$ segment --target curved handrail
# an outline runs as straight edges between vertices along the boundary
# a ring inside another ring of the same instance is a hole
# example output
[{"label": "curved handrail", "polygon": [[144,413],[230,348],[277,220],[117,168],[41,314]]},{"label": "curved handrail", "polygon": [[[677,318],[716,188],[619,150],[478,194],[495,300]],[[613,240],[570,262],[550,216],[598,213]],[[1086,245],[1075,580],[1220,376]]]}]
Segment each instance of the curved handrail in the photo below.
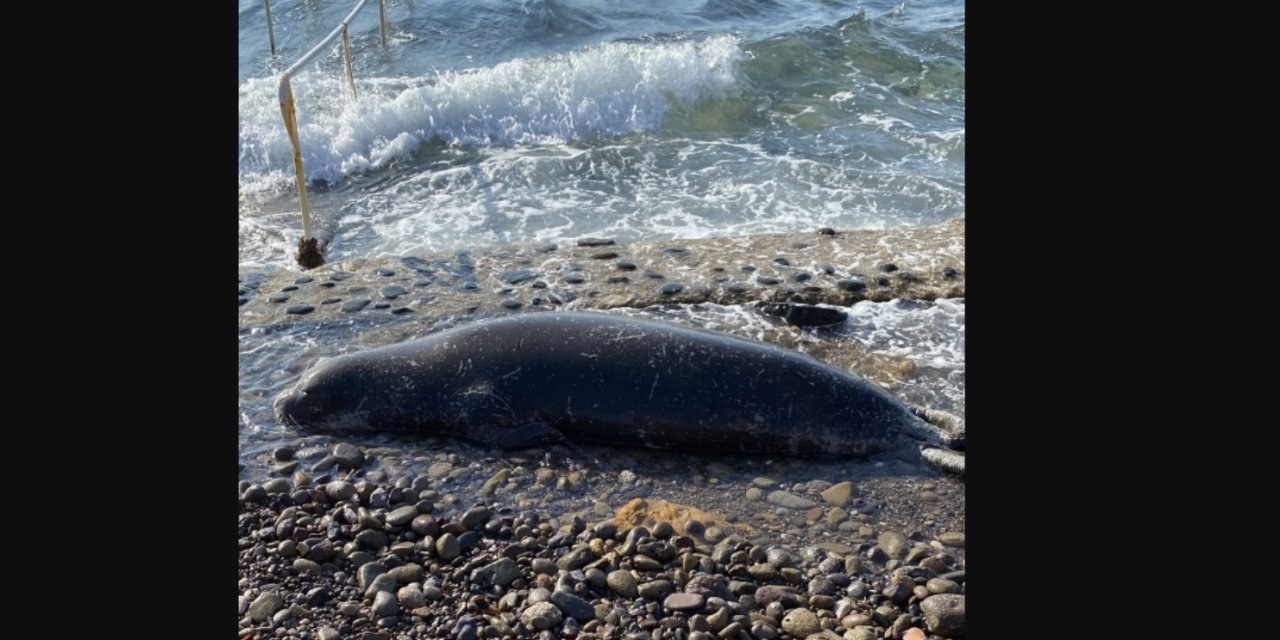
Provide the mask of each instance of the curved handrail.
[{"label": "curved handrail", "polygon": [[[278,93],[282,115],[293,149],[297,186],[303,223],[303,235],[297,260],[306,268],[324,263],[311,232],[311,218],[307,196],[300,144],[297,129],[295,104],[290,79],[336,40],[341,35],[343,43],[344,63],[350,87],[354,97],[355,88],[350,55],[350,44],[346,33],[349,24],[369,0],[358,0],[356,5],[334,30],[281,74],[278,83]],[[388,25],[385,16],[385,0],[378,0],[379,10],[379,21],[382,44],[386,46]],[[304,260],[304,253],[308,253],[307,244],[310,240],[313,253],[309,260],[320,260],[309,264]]]}]

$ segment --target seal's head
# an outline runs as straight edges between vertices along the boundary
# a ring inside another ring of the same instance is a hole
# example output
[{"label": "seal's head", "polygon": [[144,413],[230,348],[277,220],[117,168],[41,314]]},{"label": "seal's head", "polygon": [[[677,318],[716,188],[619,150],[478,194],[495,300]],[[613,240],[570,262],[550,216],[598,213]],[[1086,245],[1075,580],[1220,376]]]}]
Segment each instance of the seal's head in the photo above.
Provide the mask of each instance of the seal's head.
[{"label": "seal's head", "polygon": [[274,410],[278,421],[284,424],[311,428],[328,427],[336,420],[350,417],[351,409],[348,397],[353,388],[349,381],[350,373],[337,358],[314,367],[301,378],[296,385],[282,392],[274,402]]}]

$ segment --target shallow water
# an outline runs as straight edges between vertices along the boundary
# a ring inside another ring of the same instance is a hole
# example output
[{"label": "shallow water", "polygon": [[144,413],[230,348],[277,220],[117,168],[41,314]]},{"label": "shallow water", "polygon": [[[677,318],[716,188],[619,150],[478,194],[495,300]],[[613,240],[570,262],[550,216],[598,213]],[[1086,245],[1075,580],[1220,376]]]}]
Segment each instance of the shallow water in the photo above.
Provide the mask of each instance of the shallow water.
[{"label": "shallow water", "polygon": [[[374,3],[351,26],[358,100],[349,96],[337,47],[294,81],[307,177],[325,183],[312,194],[319,234],[333,238],[330,259],[400,254],[591,235],[637,240],[812,229],[816,227],[875,228],[936,222],[964,211],[964,6],[956,1],[921,3],[740,0],[632,6],[605,2],[478,2],[455,6],[391,1],[387,10],[394,34],[387,49],[379,44]],[[240,119],[241,263],[290,266],[290,250],[300,231],[290,149],[276,98],[275,74],[331,29],[354,3],[276,2],[273,6],[280,57],[269,57],[260,3],[242,0],[240,33]]]}]

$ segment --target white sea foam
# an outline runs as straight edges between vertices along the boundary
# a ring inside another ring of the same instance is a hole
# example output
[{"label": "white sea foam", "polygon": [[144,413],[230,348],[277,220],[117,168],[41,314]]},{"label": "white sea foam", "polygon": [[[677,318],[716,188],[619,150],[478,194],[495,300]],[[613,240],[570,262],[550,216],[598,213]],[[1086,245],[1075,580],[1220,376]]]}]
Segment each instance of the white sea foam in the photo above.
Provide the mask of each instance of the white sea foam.
[{"label": "white sea foam", "polygon": [[[744,55],[735,36],[721,35],[704,40],[654,43],[615,42],[541,58],[511,60],[488,68],[444,72],[420,78],[357,78],[358,100],[351,100],[344,77],[307,71],[293,81],[306,176],[331,181],[384,166],[395,159],[408,157],[423,142],[436,138],[448,143],[501,146],[558,144],[594,135],[610,136],[656,129],[674,100],[689,103],[708,96],[726,96],[737,90],[738,63]],[[251,193],[287,187],[292,177],[291,149],[280,115],[275,78],[254,78],[240,87],[240,179],[242,192]]]}]

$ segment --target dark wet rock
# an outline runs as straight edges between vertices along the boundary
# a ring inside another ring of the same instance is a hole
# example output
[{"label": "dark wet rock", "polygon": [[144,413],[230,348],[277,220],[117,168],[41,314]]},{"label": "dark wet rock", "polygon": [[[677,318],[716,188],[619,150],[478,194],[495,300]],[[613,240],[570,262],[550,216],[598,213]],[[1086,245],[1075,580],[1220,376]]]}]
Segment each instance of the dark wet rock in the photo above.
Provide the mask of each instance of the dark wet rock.
[{"label": "dark wet rock", "polygon": [[804,271],[800,271],[792,275],[791,280],[795,282],[805,282],[810,280],[813,276],[809,273]]},{"label": "dark wet rock", "polygon": [[388,277],[394,276],[396,272],[394,270],[387,268],[378,268],[376,271],[377,275]]},{"label": "dark wet rock", "polygon": [[673,282],[662,285],[659,289],[659,292],[664,295],[673,295],[684,290],[684,284],[677,282]]},{"label": "dark wet rock", "polygon": [[924,616],[926,626],[933,633],[946,637],[964,636],[965,628],[965,596],[955,594],[940,594],[928,597],[920,603],[920,609]]},{"label": "dark wet rock", "polygon": [[859,292],[864,291],[867,289],[865,282],[857,278],[851,278],[849,279],[842,279],[837,281],[836,285],[839,289],[851,292]]},{"label": "dark wet rock", "polygon": [[435,282],[433,279],[427,278],[423,278],[425,279],[420,279],[413,282],[411,286],[418,287],[425,287],[429,286]]},{"label": "dark wet rock", "polygon": [[360,448],[348,443],[343,442],[334,446],[332,454],[340,468],[349,469],[353,469],[358,468],[364,464],[365,458],[365,454]]},{"label": "dark wet rock", "polygon": [[358,299],[349,301],[343,304],[340,308],[341,311],[346,312],[357,312],[363,309],[371,303],[371,299]]},{"label": "dark wet rock", "polygon": [[268,297],[268,301],[272,303],[281,303],[286,301],[290,298],[288,294],[279,293],[281,294],[274,294]]},{"label": "dark wet rock", "polygon": [[506,271],[499,274],[498,279],[502,282],[513,285],[535,279],[540,276],[539,272],[528,269],[523,269],[512,271]]},{"label": "dark wet rock", "polygon": [[356,570],[357,582],[361,589],[366,589],[372,584],[374,579],[387,573],[388,569],[384,564],[376,562],[371,562],[362,565]]},{"label": "dark wet rock", "polygon": [[563,276],[563,282],[570,284],[578,284],[582,283],[586,281],[585,277],[576,273],[570,273]]},{"label": "dark wet rock", "polygon": [[281,289],[281,292],[287,293],[299,290],[299,286],[289,285]]},{"label": "dark wet rock", "polygon": [[777,278],[769,276],[760,276],[757,278],[757,282],[762,285],[776,285],[780,283],[780,280]]},{"label": "dark wet rock", "polygon": [[665,599],[663,604],[664,608],[670,611],[682,611],[697,610],[702,608],[705,602],[705,598],[702,594],[684,592],[686,593],[674,593],[670,595]]},{"label": "dark wet rock", "polygon": [[821,263],[817,265],[817,269],[823,273],[827,275],[833,275],[835,272],[835,267],[829,263]]},{"label": "dark wet rock", "polygon": [[615,244],[615,240],[607,238],[586,237],[578,240],[576,244],[580,247],[584,247],[607,246]]},{"label": "dark wet rock", "polygon": [[515,310],[513,309],[518,309],[523,305],[520,301],[512,299],[507,299],[500,304],[505,308]]},{"label": "dark wet rock", "polygon": [[646,269],[641,273],[646,277],[656,279],[664,279],[666,276],[659,272],[652,269]]},{"label": "dark wet rock", "polygon": [[889,278],[883,275],[878,275],[876,278],[876,283],[878,286],[885,287],[890,286],[891,282],[890,282]]},{"label": "dark wet rock", "polygon": [[773,259],[772,263],[784,266],[790,266],[791,264],[790,260],[785,257],[780,257]]},{"label": "dark wet rock", "polygon": [[388,513],[386,517],[386,523],[393,526],[403,526],[409,523],[419,515],[416,506],[409,505],[397,508]]},{"label": "dark wet rock", "polygon": [[391,307],[390,302],[378,302],[374,304],[374,309],[386,309]]},{"label": "dark wet rock", "polygon": [[243,305],[249,301],[249,298],[240,295],[239,300],[239,305]]},{"label": "dark wet rock", "polygon": [[632,271],[636,269],[637,265],[633,262],[626,260],[620,260],[615,263],[615,267],[620,270],[627,271]]},{"label": "dark wet rock", "polygon": [[631,280],[626,276],[610,276],[606,278],[606,283],[611,284],[617,284],[626,283]]},{"label": "dark wet rock", "polygon": [[342,281],[351,278],[356,274],[349,272],[342,271],[338,271],[333,273],[329,275],[329,280],[334,281]]},{"label": "dark wet rock", "polygon": [[325,492],[331,501],[337,502],[346,500],[355,495],[357,491],[354,485],[345,481],[334,481],[325,485]]},{"label": "dark wet rock", "polygon": [[338,297],[329,297],[322,300],[321,303],[323,305],[328,305],[335,304],[342,301],[342,298]]},{"label": "dark wet rock", "polygon": [[946,267],[943,271],[944,278],[956,278],[959,274],[958,270],[952,267]]},{"label": "dark wet rock", "polygon": [[336,286],[337,285],[333,282],[322,282],[317,285],[322,288],[332,288]]},{"label": "dark wet rock", "polygon": [[880,264],[877,268],[882,271],[887,273],[897,271],[898,269],[897,265],[892,262],[887,262]]},{"label": "dark wet rock", "polygon": [[616,252],[612,251],[601,251],[593,253],[589,256],[590,259],[599,260],[605,260],[617,258],[620,255]]},{"label": "dark wet rock", "polygon": [[745,293],[748,289],[745,285],[737,283],[727,285],[726,290],[727,292],[735,294],[741,294]]},{"label": "dark wet rock", "polygon": [[404,287],[397,285],[390,285],[380,289],[380,294],[385,298],[390,299],[394,299],[408,292]]},{"label": "dark wet rock", "polygon": [[389,539],[387,534],[383,531],[372,529],[365,529],[356,534],[355,541],[361,546],[369,549],[376,550],[381,549],[389,544]]},{"label": "dark wet rock", "polygon": [[534,251],[540,253],[547,253],[556,251],[559,247],[553,243],[547,243],[545,244],[541,244],[534,247]]},{"label": "dark wet rock", "polygon": [[811,305],[787,303],[760,303],[756,308],[763,313],[784,319],[787,323],[796,326],[823,326],[841,323],[846,320],[847,314],[839,310]]},{"label": "dark wet rock", "polygon": [[309,283],[314,281],[312,276],[307,275],[303,275],[294,280],[294,283],[300,285]]},{"label": "dark wet rock", "polygon": [[829,236],[836,235],[836,231],[830,227],[821,227],[817,229],[817,233],[823,235],[827,235]]},{"label": "dark wet rock", "polygon": [[291,305],[286,310],[286,314],[303,315],[311,313],[315,308],[314,306],[305,304],[301,304],[297,305]]},{"label": "dark wet rock", "polygon": [[400,307],[391,310],[390,313],[393,315],[401,315],[414,312],[413,308],[405,307]]}]

